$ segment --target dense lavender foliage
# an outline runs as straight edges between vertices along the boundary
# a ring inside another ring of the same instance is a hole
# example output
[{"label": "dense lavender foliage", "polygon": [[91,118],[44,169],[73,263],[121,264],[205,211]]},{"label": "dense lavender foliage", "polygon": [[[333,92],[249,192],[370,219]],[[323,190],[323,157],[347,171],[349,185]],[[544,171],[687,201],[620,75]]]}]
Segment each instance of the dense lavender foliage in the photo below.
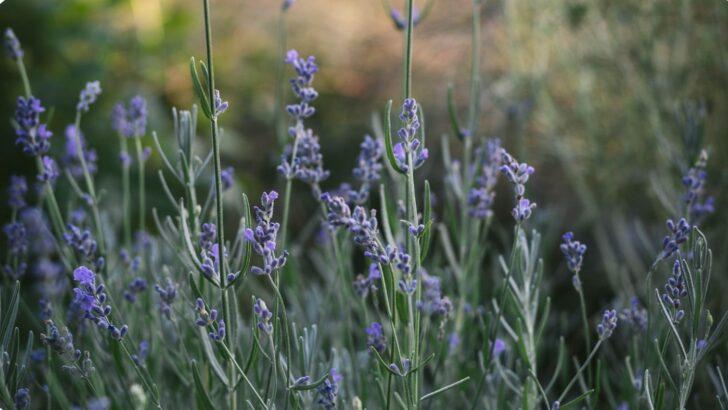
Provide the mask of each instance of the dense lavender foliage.
[{"label": "dense lavender foliage", "polygon": [[[713,255],[702,230],[716,208],[706,149],[675,180],[666,235],[642,232],[653,251],[632,250],[645,272],[639,279],[624,276],[623,291],[610,300],[591,300],[590,269],[596,262],[590,240],[569,231],[558,238],[547,219],[556,217],[534,201],[544,181],[510,140],[482,137],[477,125],[480,73],[473,62],[469,121],[461,127],[454,105],[450,114],[455,141],[444,139],[444,173],[425,171],[437,166],[425,127],[425,108],[411,95],[413,28],[423,23],[431,2],[421,11],[409,0],[403,12],[386,3],[391,20],[404,37],[404,91],[393,116],[391,100],[369,135],[364,136],[347,182],[335,187],[325,166],[321,140],[310,127],[316,108],[315,73],[328,68],[292,49],[279,58],[293,70],[289,83],[295,100],[285,107],[291,122],[277,167],[280,187],[269,187],[253,205],[237,185],[235,169],[223,166],[221,116],[236,110],[215,87],[209,2],[203,1],[207,60],[190,60],[191,81],[201,109],[174,110],[173,136],[158,136],[145,99],[138,95],[115,105],[106,128],[119,136],[119,162],[101,163],[93,144],[107,144],[106,137],[85,134],[82,120],[103,96],[99,81],[88,82],[71,106],[76,119],[55,139],[41,89],[32,95],[22,45],[11,29],[4,31],[4,50],[23,78],[25,94],[17,97],[12,119],[15,135],[6,143],[35,164],[35,173],[13,176],[4,189],[12,218],[4,225],[0,335],[0,408],[204,408],[341,408],[345,409],[406,408],[685,408],[717,403],[727,409],[724,332],[728,316],[714,310],[710,281]],[[316,202],[302,232],[289,232],[289,210]],[[120,173],[121,187],[96,185],[101,168]],[[552,310],[552,296],[572,298],[579,311]],[[146,191],[158,188],[170,203],[157,208],[146,202]],[[482,4],[473,0],[473,30],[477,33]],[[146,172],[157,164],[158,185],[148,186]],[[198,135],[197,118],[203,117],[212,137]],[[303,185],[314,197],[296,198],[295,185]],[[282,14],[304,5],[288,0],[281,5]],[[106,198],[109,191],[118,191],[119,205]]]}]

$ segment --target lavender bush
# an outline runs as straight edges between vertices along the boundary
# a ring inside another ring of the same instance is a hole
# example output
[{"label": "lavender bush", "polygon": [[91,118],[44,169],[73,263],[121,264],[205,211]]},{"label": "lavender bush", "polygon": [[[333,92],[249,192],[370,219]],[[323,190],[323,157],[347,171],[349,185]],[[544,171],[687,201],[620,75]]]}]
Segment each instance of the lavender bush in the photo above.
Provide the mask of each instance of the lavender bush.
[{"label": "lavender bush", "polygon": [[[285,92],[278,90],[276,106],[290,117],[287,133],[282,112],[275,118],[281,159],[276,168],[282,186],[269,189],[253,202],[236,186],[235,171],[221,163],[222,118],[235,110],[216,87],[210,3],[202,0],[206,45],[204,60],[190,59],[191,80],[200,105],[173,111],[173,136],[158,136],[141,95],[115,105],[108,126],[119,137],[119,162],[101,164],[81,121],[103,94],[99,81],[89,81],[74,103],[76,120],[65,129],[65,145],[54,136],[40,89],[33,92],[20,41],[9,28],[4,33],[5,52],[16,66],[24,88],[12,117],[17,151],[36,163],[36,175],[14,176],[7,184],[7,203],[12,215],[5,227],[0,334],[0,400],[3,408],[371,408],[672,408],[683,409],[711,402],[728,409],[722,342],[728,315],[712,311],[712,254],[701,226],[716,206],[707,172],[708,151],[702,151],[680,181],[683,194],[675,196],[664,239],[654,236],[655,254],[644,256],[647,268],[640,280],[623,286],[632,292],[589,312],[586,262],[590,245],[571,232],[562,235],[563,269],[545,266],[539,212],[531,187],[539,183],[538,171],[509,151],[511,141],[480,137],[481,85],[479,61],[481,0],[473,0],[470,93],[466,119],[462,123],[450,91],[449,116],[454,139],[442,138],[442,160],[431,157],[424,110],[412,92],[413,28],[427,17],[431,0],[420,13],[411,0],[403,12],[384,4],[404,41],[402,96],[389,101],[360,146],[349,183],[331,184],[320,141],[309,120],[316,112],[315,74],[327,67],[293,49],[281,54],[281,68],[290,65],[292,101],[283,109]],[[317,204],[305,232],[289,231],[289,212],[297,203],[295,185],[302,185]],[[112,167],[121,174],[120,205],[106,200],[96,178],[99,167]],[[552,311],[552,295],[564,276],[580,306],[578,313]],[[160,159],[157,187],[146,184],[147,162],[152,154]],[[444,171],[433,184],[422,176],[422,168],[441,161]],[[168,201],[164,208],[150,207],[145,193],[159,188]],[[708,378],[715,400],[693,391]],[[281,5],[281,20],[291,8],[306,6],[289,0]],[[58,202],[61,190],[72,192],[70,202]],[[200,116],[208,136],[197,135]],[[311,241],[311,252],[295,252]]]}]

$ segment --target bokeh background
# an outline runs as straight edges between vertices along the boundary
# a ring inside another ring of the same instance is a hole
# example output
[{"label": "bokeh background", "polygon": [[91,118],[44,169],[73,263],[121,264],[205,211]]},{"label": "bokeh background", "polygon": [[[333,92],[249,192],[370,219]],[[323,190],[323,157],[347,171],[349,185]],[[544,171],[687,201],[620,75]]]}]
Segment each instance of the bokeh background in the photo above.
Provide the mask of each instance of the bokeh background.
[{"label": "bokeh background", "polygon": [[[680,178],[702,146],[710,151],[708,189],[716,198],[717,211],[702,224],[714,251],[714,296],[728,290],[728,229],[726,203],[728,147],[728,2],[717,0],[621,0],[617,1],[553,0],[486,0],[482,17],[482,90],[481,135],[501,137],[509,150],[538,169],[530,188],[539,206],[535,223],[544,233],[544,253],[555,294],[574,295],[558,254],[557,243],[562,232],[573,229],[590,247],[583,275],[591,312],[625,294],[642,279],[665,231],[664,220],[677,215],[681,192]],[[217,84],[232,107],[224,116],[223,164],[235,166],[238,185],[252,196],[278,185],[275,168],[280,153],[275,124],[282,114],[275,97],[278,88],[289,101],[292,96],[278,75],[283,54],[279,44],[279,25],[285,24],[287,46],[316,56],[321,68],[315,83],[321,95],[316,103],[317,113],[309,123],[321,136],[326,167],[333,171],[327,189],[349,178],[360,139],[372,129],[372,113],[380,112],[389,98],[400,104],[402,37],[379,0],[297,0],[282,18],[280,0],[213,0]],[[7,0],[0,7],[0,28],[12,27],[23,44],[34,91],[54,112],[51,127],[58,136],[72,119],[77,94],[86,81],[99,79],[105,92],[84,121],[85,133],[102,158],[99,185],[113,191],[118,184],[117,140],[107,121],[114,102],[138,93],[148,98],[151,111],[150,128],[157,131],[163,144],[171,144],[171,107],[189,107],[194,101],[188,66],[190,56],[203,57],[204,45],[201,3],[193,0]],[[431,159],[422,171],[439,193],[445,177],[440,157],[442,136],[450,133],[446,101],[448,84],[453,86],[456,105],[464,118],[468,96],[471,0],[435,0],[430,13],[415,29],[413,93],[424,107]],[[0,179],[4,188],[11,173],[32,174],[32,166],[13,146],[14,135],[9,120],[0,121]],[[0,117],[9,119],[22,88],[14,66],[5,59],[0,64]],[[294,207],[292,223],[300,227],[316,207],[304,199]],[[510,227],[507,199],[496,204],[501,233]],[[153,192],[161,192],[155,173],[162,163],[154,154],[147,181]],[[564,311],[577,304],[575,297],[553,298]],[[200,122],[200,144],[207,144],[205,123]],[[151,195],[154,205],[164,207],[163,197]],[[715,306],[725,308],[728,301],[717,297]],[[451,141],[454,154],[461,149],[456,141]],[[6,221],[8,210],[2,207],[0,215]],[[297,197],[308,198],[305,187]]]}]

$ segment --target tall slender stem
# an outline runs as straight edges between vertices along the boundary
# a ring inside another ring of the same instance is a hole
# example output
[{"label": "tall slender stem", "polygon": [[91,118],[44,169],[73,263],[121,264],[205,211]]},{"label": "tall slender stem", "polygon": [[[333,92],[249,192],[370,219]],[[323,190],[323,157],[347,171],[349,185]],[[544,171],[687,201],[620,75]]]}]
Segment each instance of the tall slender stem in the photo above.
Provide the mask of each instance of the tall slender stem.
[{"label": "tall slender stem", "polygon": [[[217,232],[218,270],[220,277],[221,300],[223,308],[223,318],[230,330],[225,336],[226,343],[233,347],[234,323],[230,320],[231,316],[226,284],[226,276],[224,258],[224,224],[222,200],[222,191],[221,165],[217,118],[214,108],[214,95],[215,95],[213,51],[209,0],[203,0],[206,47],[208,74],[207,82],[211,116],[210,123],[212,137],[215,183],[215,193]],[[232,378],[234,371],[235,356],[233,348],[228,357],[228,370]],[[236,397],[234,388],[230,387],[228,394],[230,409],[236,409]]]},{"label": "tall slender stem", "polygon": [[81,123],[81,115],[80,111],[77,111],[75,121],[74,138],[76,146],[76,153],[82,169],[87,191],[91,198],[91,204],[92,212],[96,229],[96,234],[100,252],[102,257],[106,257],[105,240],[101,223],[97,197],[92,177],[91,176],[85,159],[81,136],[81,131],[80,127]]},{"label": "tall slender stem", "polygon": [[123,162],[128,160],[128,145],[126,137],[122,135],[119,136],[120,142],[120,148],[122,155],[124,158],[122,162],[122,186],[123,196],[122,200],[123,212],[123,218],[124,240],[127,248],[131,246],[132,230],[131,225],[130,186],[130,171],[129,164]]},{"label": "tall slender stem", "polygon": [[135,142],[137,158],[138,172],[139,216],[139,232],[141,233],[145,231],[145,224],[146,220],[145,209],[145,164],[142,144],[141,141],[141,137],[136,137]]}]

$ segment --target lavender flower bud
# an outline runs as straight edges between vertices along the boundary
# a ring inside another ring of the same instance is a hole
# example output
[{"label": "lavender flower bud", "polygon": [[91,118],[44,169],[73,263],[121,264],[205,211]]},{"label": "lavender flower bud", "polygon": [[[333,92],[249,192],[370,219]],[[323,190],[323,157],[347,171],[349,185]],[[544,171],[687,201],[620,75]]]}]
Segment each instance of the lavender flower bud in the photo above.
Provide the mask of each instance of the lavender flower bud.
[{"label": "lavender flower bud", "polygon": [[616,310],[612,309],[613,310],[605,310],[601,322],[597,326],[597,332],[599,336],[602,340],[609,338],[617,327],[617,323],[618,319]]},{"label": "lavender flower bud", "polygon": [[102,92],[99,81],[95,81],[91,82],[88,82],[83,90],[80,92],[79,101],[77,105],[77,112],[88,112],[91,104],[93,104],[101,93]]},{"label": "lavender flower bud", "polygon": [[370,326],[365,329],[367,336],[367,346],[372,347],[380,353],[383,353],[386,349],[386,338],[383,332],[383,328],[381,324],[377,322],[373,322]]},{"label": "lavender flower bud", "polygon": [[24,55],[21,45],[19,41],[15,35],[12,29],[6,28],[4,35],[4,47],[9,58],[16,61],[21,59]]},{"label": "lavender flower bud", "polygon": [[26,178],[22,176],[18,176],[12,175],[8,190],[8,206],[12,209],[17,211],[26,206],[25,196],[28,191],[28,187]]}]

